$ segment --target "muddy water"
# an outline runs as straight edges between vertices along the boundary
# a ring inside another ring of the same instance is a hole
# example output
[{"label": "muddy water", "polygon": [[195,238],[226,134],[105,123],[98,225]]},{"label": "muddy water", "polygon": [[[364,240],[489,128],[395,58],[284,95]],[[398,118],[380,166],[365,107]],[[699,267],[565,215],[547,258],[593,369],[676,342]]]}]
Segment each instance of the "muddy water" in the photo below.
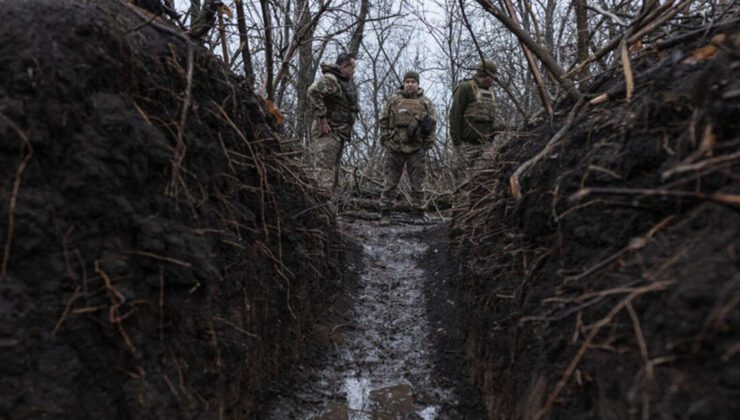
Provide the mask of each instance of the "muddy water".
[{"label": "muddy water", "polygon": [[457,405],[456,397],[451,389],[436,383],[433,372],[433,348],[429,338],[430,326],[426,316],[423,288],[424,272],[420,266],[420,259],[428,247],[417,234],[428,227],[421,225],[398,224],[384,225],[375,222],[355,221],[344,223],[344,228],[362,247],[362,269],[356,289],[349,291],[354,297],[350,324],[341,326],[342,338],[335,355],[317,371],[305,376],[312,379],[279,396],[269,417],[273,419],[295,418],[336,420],[343,419],[436,419],[444,407]]}]

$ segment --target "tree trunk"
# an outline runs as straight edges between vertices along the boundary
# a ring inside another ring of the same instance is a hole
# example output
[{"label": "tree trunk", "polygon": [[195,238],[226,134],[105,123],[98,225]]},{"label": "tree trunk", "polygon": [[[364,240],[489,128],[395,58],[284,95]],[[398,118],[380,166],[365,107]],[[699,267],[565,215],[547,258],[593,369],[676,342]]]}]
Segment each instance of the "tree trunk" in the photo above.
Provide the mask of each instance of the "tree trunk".
[{"label": "tree trunk", "polygon": [[[589,56],[589,33],[587,21],[587,0],[573,0],[576,19],[577,39],[577,62],[584,62]],[[584,81],[590,78],[589,66],[585,66],[579,73],[577,77],[580,81]]]},{"label": "tree trunk", "polygon": [[308,100],[307,91],[310,85],[313,81],[318,64],[319,57],[314,58],[313,48],[313,38],[314,28],[311,24],[311,14],[309,6],[309,0],[297,0],[295,10],[296,16],[295,21],[298,29],[310,26],[307,30],[308,32],[298,48],[298,67],[297,84],[296,88],[297,92],[297,112],[296,131],[298,135],[303,141],[304,144],[308,145],[310,134],[310,127],[313,117]]},{"label": "tree trunk", "polygon": [[353,33],[351,38],[349,51],[353,56],[357,57],[363,37],[365,23],[367,16],[369,12],[369,0],[362,0],[359,15],[357,19],[357,25]]},{"label": "tree trunk", "polygon": [[237,25],[240,42],[240,47],[243,63],[244,74],[247,85],[253,89],[254,87],[254,73],[246,25],[246,21],[244,9],[243,0],[235,0],[235,4],[237,17]]},{"label": "tree trunk", "polygon": [[264,88],[265,93],[268,99],[272,101],[274,98],[273,75],[274,59],[273,52],[272,29],[272,24],[271,13],[268,0],[260,0],[262,14],[263,18],[265,38],[265,70],[266,78]]}]

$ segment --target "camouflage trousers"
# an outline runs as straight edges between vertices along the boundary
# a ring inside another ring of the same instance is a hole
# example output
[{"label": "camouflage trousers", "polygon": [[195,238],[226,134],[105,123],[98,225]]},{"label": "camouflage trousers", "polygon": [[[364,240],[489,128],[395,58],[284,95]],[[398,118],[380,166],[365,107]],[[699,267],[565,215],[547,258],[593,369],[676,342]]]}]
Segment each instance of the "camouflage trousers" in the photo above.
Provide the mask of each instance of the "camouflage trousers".
[{"label": "camouflage trousers", "polygon": [[331,190],[334,185],[335,173],[341,161],[341,154],[345,144],[349,142],[351,134],[351,127],[347,130],[343,130],[337,127],[333,126],[331,132],[324,134],[320,133],[315,122],[312,128],[312,141],[310,147],[311,163],[315,173],[315,177],[319,185],[324,188]]},{"label": "camouflage trousers", "polygon": [[453,153],[453,173],[455,177],[455,181],[458,186],[466,182],[470,177],[471,171],[474,166],[476,161],[481,157],[489,145],[487,144],[476,144],[464,142],[454,146]]},{"label": "camouflage trousers", "polygon": [[403,173],[405,167],[409,181],[412,205],[421,208],[423,205],[423,194],[422,185],[426,174],[425,161],[425,153],[423,150],[410,154],[403,154],[386,150],[384,165],[384,170],[385,182],[381,198],[381,205],[386,208],[391,207],[395,200],[397,193],[397,188]]}]

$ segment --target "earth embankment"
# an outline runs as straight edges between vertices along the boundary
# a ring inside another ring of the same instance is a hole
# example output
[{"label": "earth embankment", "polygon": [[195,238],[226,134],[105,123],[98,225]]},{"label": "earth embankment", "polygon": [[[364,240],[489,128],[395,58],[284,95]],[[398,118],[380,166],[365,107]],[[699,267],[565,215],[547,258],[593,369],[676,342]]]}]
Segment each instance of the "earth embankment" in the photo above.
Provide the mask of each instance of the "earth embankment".
[{"label": "earth embankment", "polygon": [[[632,56],[634,91],[620,66],[607,71],[587,92],[587,104],[564,104],[553,124],[532,125],[510,143],[496,146],[469,187],[469,207],[455,217],[454,238],[468,316],[467,351],[473,377],[484,399],[491,419],[579,419],[583,418],[732,419],[739,408],[738,358],[740,283],[740,123],[740,33],[736,22],[717,29],[705,28],[675,42]],[[512,182],[516,169],[535,157],[552,140],[553,146]],[[513,196],[519,185],[521,198]]]},{"label": "earth embankment", "polygon": [[302,169],[289,158],[291,151],[276,137],[258,97],[239,83],[210,52],[119,1],[36,0],[4,3],[0,11],[0,219],[2,263],[0,285],[0,418],[246,418],[264,383],[302,355],[312,321],[327,307],[335,277],[335,224]]}]

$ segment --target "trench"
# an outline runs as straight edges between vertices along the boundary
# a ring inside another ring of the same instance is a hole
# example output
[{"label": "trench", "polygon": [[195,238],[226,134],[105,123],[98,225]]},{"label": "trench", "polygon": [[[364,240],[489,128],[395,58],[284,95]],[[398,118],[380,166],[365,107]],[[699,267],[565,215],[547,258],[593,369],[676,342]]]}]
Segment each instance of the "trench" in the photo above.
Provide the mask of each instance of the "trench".
[{"label": "trench", "polygon": [[343,270],[355,273],[353,284],[346,288],[349,303],[345,321],[332,327],[333,349],[315,360],[296,366],[303,379],[274,393],[266,419],[300,418],[305,419],[407,419],[478,418],[460,415],[458,408],[460,404],[459,386],[447,376],[440,377],[435,365],[440,360],[433,334],[444,329],[431,323],[428,314],[427,288],[432,274],[429,262],[424,257],[431,251],[437,254],[438,227],[436,223],[414,224],[345,219],[342,223],[342,230],[355,245],[355,263],[348,259]]}]

